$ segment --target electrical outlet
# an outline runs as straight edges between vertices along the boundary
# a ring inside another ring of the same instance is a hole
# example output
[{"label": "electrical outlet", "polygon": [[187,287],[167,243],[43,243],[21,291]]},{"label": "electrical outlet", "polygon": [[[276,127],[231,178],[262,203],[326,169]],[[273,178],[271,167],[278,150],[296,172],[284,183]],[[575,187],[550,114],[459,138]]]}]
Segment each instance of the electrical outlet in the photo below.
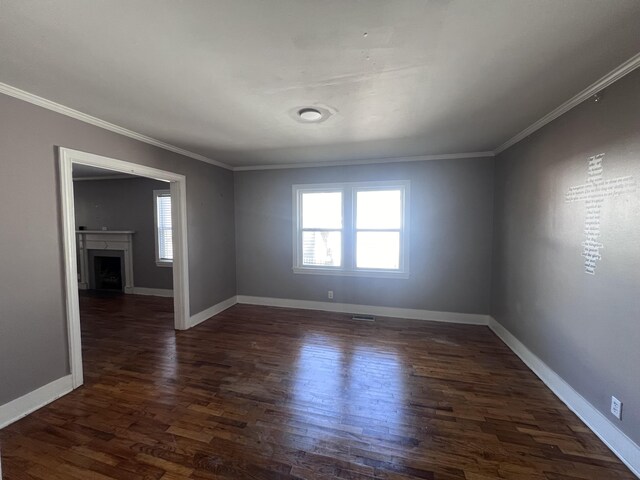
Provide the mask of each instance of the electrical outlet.
[{"label": "electrical outlet", "polygon": [[329,290],[328,293],[328,299],[333,299],[334,297],[334,292],[331,290]]},{"label": "electrical outlet", "polygon": [[622,406],[622,402],[615,397],[613,395],[611,398],[611,412],[614,416],[620,420],[621,420]]}]

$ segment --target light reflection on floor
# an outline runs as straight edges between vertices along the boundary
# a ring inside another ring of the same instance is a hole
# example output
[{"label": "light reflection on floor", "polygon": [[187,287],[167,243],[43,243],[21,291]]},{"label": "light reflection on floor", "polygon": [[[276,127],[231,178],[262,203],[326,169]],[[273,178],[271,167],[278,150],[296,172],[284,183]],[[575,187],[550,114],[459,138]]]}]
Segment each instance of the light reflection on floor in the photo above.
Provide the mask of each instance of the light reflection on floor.
[{"label": "light reflection on floor", "polygon": [[403,419],[404,381],[406,376],[397,351],[390,347],[362,343],[348,344],[336,341],[329,336],[321,334],[309,334],[305,338],[298,355],[291,401],[289,405],[291,414],[295,422],[301,425],[312,425],[318,429],[304,440],[318,445],[324,440],[335,439],[337,433],[358,438],[364,429],[373,429],[386,432],[402,430]]},{"label": "light reflection on floor", "polygon": [[179,374],[178,367],[179,369],[178,352],[176,346],[176,336],[167,336],[163,338],[163,344],[161,364],[162,366],[162,375],[158,380],[163,383],[167,380],[177,380]]}]

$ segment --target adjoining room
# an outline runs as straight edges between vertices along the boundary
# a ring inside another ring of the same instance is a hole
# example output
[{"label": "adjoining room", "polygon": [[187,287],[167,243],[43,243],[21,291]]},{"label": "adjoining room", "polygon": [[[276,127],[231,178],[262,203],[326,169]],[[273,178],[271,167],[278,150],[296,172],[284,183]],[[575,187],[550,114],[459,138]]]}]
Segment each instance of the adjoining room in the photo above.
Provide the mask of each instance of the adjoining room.
[{"label": "adjoining room", "polygon": [[[76,163],[73,169],[73,209],[76,227],[76,245],[78,270],[79,308],[83,351],[82,358],[84,378],[93,373],[87,365],[108,363],[109,353],[101,351],[105,337],[123,336],[124,341],[120,346],[123,350],[147,347],[148,336],[143,336],[139,329],[141,320],[146,319],[151,330],[173,331],[174,327],[173,282],[173,246],[172,207],[170,183]],[[142,357],[137,351],[130,361],[137,363]],[[149,298],[126,298],[130,295],[153,297]],[[143,307],[150,311],[145,315],[142,311]],[[100,368],[92,368],[103,373]]]},{"label": "adjoining room", "polygon": [[173,295],[173,283],[172,272],[173,250],[171,212],[171,196],[169,183],[82,165],[75,165],[73,174],[74,186],[74,209],[76,226],[79,272],[79,285],[81,289],[134,294],[146,294],[169,297]]}]

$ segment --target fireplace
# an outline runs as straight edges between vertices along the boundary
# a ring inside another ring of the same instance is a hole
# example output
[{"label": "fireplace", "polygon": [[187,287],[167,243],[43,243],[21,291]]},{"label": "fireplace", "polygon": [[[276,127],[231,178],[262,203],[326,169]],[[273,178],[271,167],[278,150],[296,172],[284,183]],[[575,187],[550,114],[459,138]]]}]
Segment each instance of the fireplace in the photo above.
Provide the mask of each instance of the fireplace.
[{"label": "fireplace", "polygon": [[100,290],[113,290],[122,291],[122,271],[120,257],[116,257],[94,256],[94,273],[95,289]]},{"label": "fireplace", "polygon": [[122,292],[124,286],[123,263],[123,256],[121,252],[115,251],[107,251],[91,250],[89,254],[90,283],[89,287],[96,290],[115,291]]},{"label": "fireplace", "polygon": [[[126,293],[133,293],[134,286],[132,252],[132,237],[135,232],[131,231],[107,231],[81,230],[76,232],[79,263],[79,276],[78,285],[79,289],[99,289],[107,291],[120,291]],[[97,257],[108,257],[109,259],[96,260]]]}]

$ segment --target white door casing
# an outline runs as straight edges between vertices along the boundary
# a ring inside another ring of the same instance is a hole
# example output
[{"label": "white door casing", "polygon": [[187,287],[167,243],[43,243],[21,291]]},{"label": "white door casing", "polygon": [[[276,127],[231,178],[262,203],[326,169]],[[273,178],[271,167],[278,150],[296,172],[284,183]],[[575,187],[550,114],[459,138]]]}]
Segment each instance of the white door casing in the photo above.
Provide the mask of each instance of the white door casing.
[{"label": "white door casing", "polygon": [[188,252],[186,196],[186,176],[137,164],[62,147],[58,147],[64,254],[65,292],[71,375],[73,379],[73,389],[83,384],[82,356],[81,343],[77,267],[76,233],[74,207],[73,180],[72,169],[74,164],[81,164],[154,179],[169,182],[172,200],[172,218],[174,245],[173,272],[174,312],[175,329],[182,330],[189,328],[190,311],[189,298]]}]

